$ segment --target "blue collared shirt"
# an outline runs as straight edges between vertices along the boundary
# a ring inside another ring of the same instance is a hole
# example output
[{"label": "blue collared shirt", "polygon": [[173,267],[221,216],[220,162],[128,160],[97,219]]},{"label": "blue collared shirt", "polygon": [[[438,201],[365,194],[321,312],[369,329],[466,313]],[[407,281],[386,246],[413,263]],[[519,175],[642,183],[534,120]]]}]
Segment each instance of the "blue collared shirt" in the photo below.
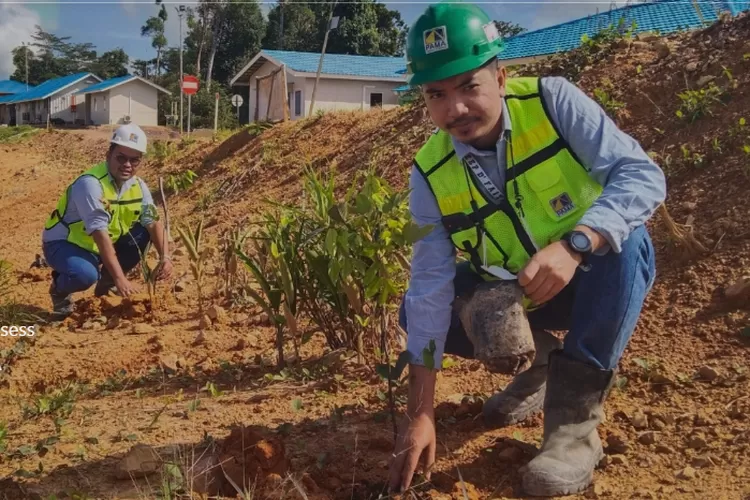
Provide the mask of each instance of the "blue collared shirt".
[{"label": "blue collared shirt", "polygon": [[[542,91],[552,121],[583,164],[590,169],[589,175],[603,186],[603,192],[578,222],[592,228],[604,236],[608,244],[597,253],[620,252],[623,244],[633,229],[646,222],[666,197],[665,175],[634,139],[617,127],[600,106],[577,87],[562,77],[549,77],[542,80]],[[450,321],[454,292],[453,280],[456,268],[456,251],[441,221],[441,215],[436,199],[421,174],[413,166],[410,179],[410,209],[413,220],[419,225],[434,224],[435,228],[428,236],[414,245],[409,288],[405,297],[405,308],[408,321],[407,348],[415,364],[423,364],[422,351],[432,339],[435,343],[435,366],[440,367]],[[504,192],[506,167],[505,142],[511,126],[507,107],[503,101],[503,130],[495,151],[481,151],[452,139],[456,154],[460,161],[470,152],[495,185]]]}]

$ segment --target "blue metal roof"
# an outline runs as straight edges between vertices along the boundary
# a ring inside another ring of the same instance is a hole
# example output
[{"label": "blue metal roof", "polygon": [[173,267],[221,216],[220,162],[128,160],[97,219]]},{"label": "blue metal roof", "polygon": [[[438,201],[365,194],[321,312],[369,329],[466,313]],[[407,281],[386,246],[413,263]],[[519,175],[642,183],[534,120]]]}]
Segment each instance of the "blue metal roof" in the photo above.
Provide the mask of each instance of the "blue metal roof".
[{"label": "blue metal roof", "polygon": [[[623,30],[629,29],[635,20],[635,32],[657,31],[661,34],[667,34],[683,29],[694,29],[702,27],[701,21],[695,9],[695,5],[689,0],[660,0],[655,2],[635,4],[553,26],[522,34],[507,39],[505,48],[498,58],[502,60],[545,55],[571,50],[581,45],[581,39],[584,34],[591,37],[610,26],[617,27],[620,19],[624,19]],[[711,2],[696,2],[706,23],[717,21],[719,12],[727,11],[734,15],[750,8],[750,0],[722,0]]]},{"label": "blue metal roof", "polygon": [[124,75],[126,76],[117,77],[107,80],[101,82],[90,86],[83,89],[76,93],[76,95],[87,93],[96,92],[100,92],[108,89],[117,85],[125,83],[131,80],[136,79],[136,76],[130,75]]},{"label": "blue metal roof", "polygon": [[14,103],[31,101],[45,98],[89,76],[97,77],[91,73],[83,72],[45,81],[27,92],[23,92],[18,94],[14,94],[11,99],[3,101],[6,103]]},{"label": "blue metal roof", "polygon": [[[404,57],[367,56],[340,54],[327,54],[324,57],[322,74],[327,74],[379,78],[390,78],[404,80],[405,76],[398,72],[404,69],[405,61]],[[290,69],[298,72],[317,73],[321,53],[271,50],[263,50],[261,55],[266,55],[286,65]]]},{"label": "blue metal roof", "polygon": [[[18,82],[13,80],[0,80],[0,94],[17,94],[23,92],[27,90],[25,83]],[[29,89],[33,88],[33,86],[29,86]]]}]

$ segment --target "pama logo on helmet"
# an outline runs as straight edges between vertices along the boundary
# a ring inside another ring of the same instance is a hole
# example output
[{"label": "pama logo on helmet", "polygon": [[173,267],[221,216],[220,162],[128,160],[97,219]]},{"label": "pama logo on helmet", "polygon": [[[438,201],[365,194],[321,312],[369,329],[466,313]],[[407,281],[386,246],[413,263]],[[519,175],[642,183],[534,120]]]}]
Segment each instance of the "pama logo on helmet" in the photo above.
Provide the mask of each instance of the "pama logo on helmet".
[{"label": "pama logo on helmet", "polygon": [[138,139],[138,135],[134,133],[131,133],[129,136],[129,141],[137,143]]},{"label": "pama logo on helmet", "polygon": [[445,26],[432,28],[424,31],[424,43],[425,53],[428,54],[439,51],[445,50],[449,48],[447,38],[447,31]]}]

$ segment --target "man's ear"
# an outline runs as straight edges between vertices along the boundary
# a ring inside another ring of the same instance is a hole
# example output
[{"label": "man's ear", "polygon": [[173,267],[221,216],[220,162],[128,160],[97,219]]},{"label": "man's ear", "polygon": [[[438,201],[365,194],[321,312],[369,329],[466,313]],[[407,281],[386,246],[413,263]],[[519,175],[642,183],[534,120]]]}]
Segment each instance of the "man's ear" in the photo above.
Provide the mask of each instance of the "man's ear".
[{"label": "man's ear", "polygon": [[501,97],[505,97],[506,93],[506,83],[507,75],[505,66],[498,63],[496,74],[497,74],[497,79],[500,91]]}]

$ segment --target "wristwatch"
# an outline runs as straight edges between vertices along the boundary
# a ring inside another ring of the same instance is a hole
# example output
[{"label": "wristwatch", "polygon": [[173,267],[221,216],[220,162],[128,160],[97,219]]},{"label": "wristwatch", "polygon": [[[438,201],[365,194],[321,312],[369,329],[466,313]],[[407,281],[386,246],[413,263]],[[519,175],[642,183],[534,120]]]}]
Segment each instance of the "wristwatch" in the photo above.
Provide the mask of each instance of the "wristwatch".
[{"label": "wristwatch", "polygon": [[582,255],[584,261],[592,252],[592,242],[588,235],[585,232],[574,230],[564,234],[561,239],[566,242],[573,251]]}]

